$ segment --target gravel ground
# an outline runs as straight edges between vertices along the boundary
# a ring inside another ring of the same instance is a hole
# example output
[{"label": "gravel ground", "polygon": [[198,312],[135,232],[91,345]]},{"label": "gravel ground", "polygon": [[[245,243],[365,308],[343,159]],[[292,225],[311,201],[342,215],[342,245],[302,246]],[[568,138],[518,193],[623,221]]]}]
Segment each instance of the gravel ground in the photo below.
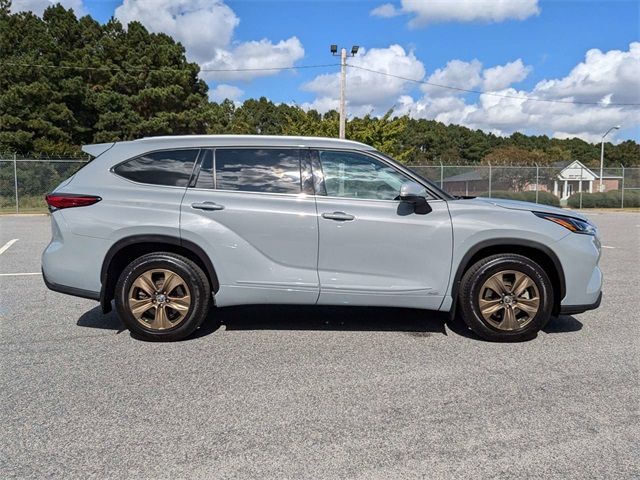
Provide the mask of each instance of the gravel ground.
[{"label": "gravel ground", "polygon": [[[446,325],[443,315],[399,309],[251,307],[219,309],[193,339],[171,344],[146,343],[132,338],[113,314],[102,316],[96,303],[47,291],[39,275],[0,275],[0,405],[0,478],[352,478],[356,479],[459,478],[640,478],[638,294],[640,249],[640,213],[593,213],[603,235],[604,302],[599,310],[553,320],[535,340],[517,344],[494,344],[481,341],[454,325]],[[0,216],[0,247],[13,238],[20,239],[0,256],[0,273],[39,273],[39,256],[49,239],[49,221],[45,216],[18,217]]]}]

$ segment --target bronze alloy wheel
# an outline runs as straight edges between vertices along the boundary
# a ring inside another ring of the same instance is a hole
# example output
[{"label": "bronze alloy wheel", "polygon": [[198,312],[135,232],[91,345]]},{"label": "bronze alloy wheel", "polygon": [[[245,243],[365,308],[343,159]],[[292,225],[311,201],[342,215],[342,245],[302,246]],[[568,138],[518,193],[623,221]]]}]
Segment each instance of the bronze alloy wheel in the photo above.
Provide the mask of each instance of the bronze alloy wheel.
[{"label": "bronze alloy wheel", "polygon": [[503,270],[490,277],[482,286],[479,292],[479,308],[484,320],[497,329],[508,331],[519,330],[531,322],[539,311],[541,301],[538,288],[533,280],[527,274],[513,270]]},{"label": "bronze alloy wheel", "polygon": [[184,279],[176,273],[166,269],[152,269],[141,274],[133,283],[129,291],[128,300],[128,307],[131,313],[140,324],[148,329],[160,331],[173,328],[180,324],[186,317],[191,305],[191,293]]}]

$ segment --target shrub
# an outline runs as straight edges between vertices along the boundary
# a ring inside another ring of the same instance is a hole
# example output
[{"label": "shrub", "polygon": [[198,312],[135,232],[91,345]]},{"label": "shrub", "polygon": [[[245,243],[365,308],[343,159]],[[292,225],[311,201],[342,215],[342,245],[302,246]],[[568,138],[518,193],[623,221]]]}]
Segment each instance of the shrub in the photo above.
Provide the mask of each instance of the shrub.
[{"label": "shrub", "polygon": [[[582,208],[620,208],[622,205],[622,194],[620,190],[592,193],[582,193]],[[640,191],[625,191],[624,198],[624,207],[640,207]],[[575,208],[580,208],[580,193],[574,193],[567,201],[568,206]]]},{"label": "shrub", "polygon": [[[491,191],[491,197],[493,198],[515,200],[531,202],[536,203],[536,192],[534,191],[511,192],[507,191]],[[548,191],[538,191],[538,199],[537,203],[540,204],[549,205],[559,207],[560,205],[560,199]],[[489,193],[486,192],[478,196],[489,197]]]}]

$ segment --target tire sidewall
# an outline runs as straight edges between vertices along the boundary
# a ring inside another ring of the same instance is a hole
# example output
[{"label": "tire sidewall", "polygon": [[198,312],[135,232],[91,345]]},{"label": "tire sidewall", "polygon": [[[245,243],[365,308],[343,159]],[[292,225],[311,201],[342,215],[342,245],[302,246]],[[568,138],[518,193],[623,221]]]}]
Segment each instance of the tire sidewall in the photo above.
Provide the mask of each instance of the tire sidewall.
[{"label": "tire sidewall", "polygon": [[[203,283],[202,273],[194,270],[195,265],[191,265],[177,256],[159,253],[142,256],[125,268],[116,285],[115,304],[118,315],[130,331],[145,340],[158,341],[168,341],[181,339],[189,335],[198,328],[206,316],[208,308],[208,287]],[[184,320],[179,324],[172,328],[160,331],[144,327],[131,313],[127,304],[128,294],[133,283],[142,273],[155,269],[166,269],[178,274],[185,280],[190,291],[191,303],[190,308]]]},{"label": "tire sidewall", "polygon": [[[464,318],[469,327],[485,339],[496,341],[513,341],[530,339],[536,336],[537,332],[544,327],[550,318],[553,305],[553,292],[549,278],[542,268],[534,262],[524,257],[509,256],[502,258],[498,257],[486,263],[472,273],[464,283],[462,305]],[[524,328],[513,331],[507,331],[501,330],[491,325],[482,316],[479,305],[479,293],[485,281],[493,275],[504,270],[514,270],[528,275],[536,285],[541,299],[541,305],[535,316]]]}]

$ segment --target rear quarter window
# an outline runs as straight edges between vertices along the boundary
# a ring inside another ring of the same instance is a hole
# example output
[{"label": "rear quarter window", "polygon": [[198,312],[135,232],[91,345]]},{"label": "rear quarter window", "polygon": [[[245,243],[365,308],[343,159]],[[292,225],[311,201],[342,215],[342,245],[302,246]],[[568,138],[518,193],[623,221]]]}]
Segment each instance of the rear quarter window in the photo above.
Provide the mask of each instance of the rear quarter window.
[{"label": "rear quarter window", "polygon": [[194,164],[200,149],[187,149],[185,150],[171,150],[148,153],[124,162],[116,166],[113,171],[118,175],[135,182],[147,184],[186,187],[192,174]]}]

